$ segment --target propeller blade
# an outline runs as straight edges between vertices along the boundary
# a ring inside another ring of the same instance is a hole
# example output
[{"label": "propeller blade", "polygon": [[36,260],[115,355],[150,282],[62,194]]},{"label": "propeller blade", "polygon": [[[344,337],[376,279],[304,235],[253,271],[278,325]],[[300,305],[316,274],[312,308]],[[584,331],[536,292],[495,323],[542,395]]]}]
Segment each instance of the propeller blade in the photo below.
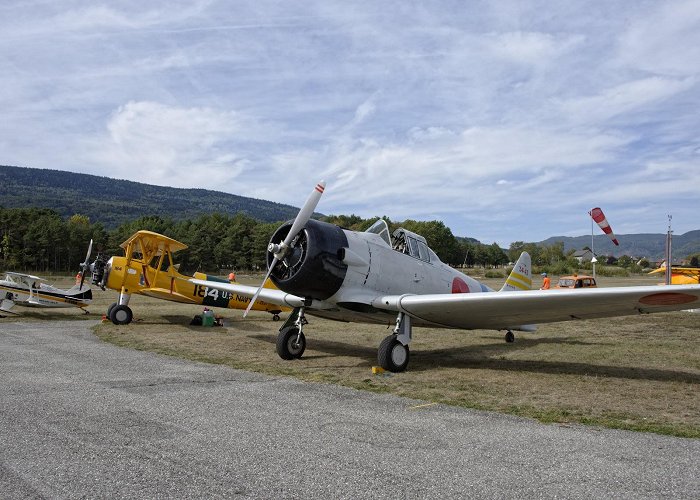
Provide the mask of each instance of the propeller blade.
[{"label": "propeller blade", "polygon": [[305,226],[313,214],[320,199],[325,189],[326,181],[320,181],[315,187],[300,210],[295,219],[289,232],[283,242],[276,244],[271,243],[268,247],[268,251],[273,253],[274,257],[270,265],[264,280],[252,298],[245,311],[243,317],[246,317],[253,306],[262,289],[269,278],[276,265],[286,254],[290,247],[291,243],[295,237]]},{"label": "propeller blade", "polygon": [[300,210],[292,225],[288,234],[284,241],[279,245],[271,244],[268,249],[278,260],[282,259],[288,250],[293,239],[303,228],[311,217],[325,189],[325,181],[320,181],[315,187]]},{"label": "propeller blade", "polygon": [[267,282],[271,273],[278,261],[279,260],[275,257],[272,262],[266,275],[260,286],[252,298],[245,311],[243,317],[245,318],[252,308],[266,282]]},{"label": "propeller blade", "polygon": [[88,263],[91,255],[93,243],[93,241],[91,238],[89,245],[84,264]]},{"label": "propeller blade", "polygon": [[89,245],[85,260],[81,265],[81,279],[80,283],[79,290],[81,290],[84,283],[85,277],[89,268],[89,261],[91,254],[93,245],[93,241],[91,238]]}]

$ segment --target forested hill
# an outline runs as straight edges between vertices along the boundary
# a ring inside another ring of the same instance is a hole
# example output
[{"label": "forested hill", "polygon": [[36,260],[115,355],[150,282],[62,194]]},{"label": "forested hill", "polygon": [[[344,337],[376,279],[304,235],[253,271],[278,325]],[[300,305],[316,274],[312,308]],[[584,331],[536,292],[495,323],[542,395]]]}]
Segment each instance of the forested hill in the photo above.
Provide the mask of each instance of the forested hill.
[{"label": "forested hill", "polygon": [[[655,260],[663,260],[665,252],[665,234],[621,234],[616,236],[621,245],[615,247],[607,235],[601,234],[595,235],[593,244],[596,255],[612,255],[618,257],[624,255]],[[695,230],[682,234],[674,234],[672,241],[672,251],[674,258],[679,259],[700,253],[700,230]],[[552,237],[538,243],[542,245],[551,245],[561,241],[564,245],[564,251],[577,250],[591,246],[591,235],[572,237]]]},{"label": "forested hill", "polygon": [[65,217],[77,214],[86,215],[94,222],[101,222],[106,228],[110,229],[143,216],[158,215],[176,220],[193,219],[199,215],[217,212],[228,214],[244,213],[264,222],[273,222],[295,218],[298,208],[273,202],[202,189],[185,189],[150,185],[129,181],[63,171],[6,166],[0,166],[0,206],[7,208],[35,207],[52,209]]}]

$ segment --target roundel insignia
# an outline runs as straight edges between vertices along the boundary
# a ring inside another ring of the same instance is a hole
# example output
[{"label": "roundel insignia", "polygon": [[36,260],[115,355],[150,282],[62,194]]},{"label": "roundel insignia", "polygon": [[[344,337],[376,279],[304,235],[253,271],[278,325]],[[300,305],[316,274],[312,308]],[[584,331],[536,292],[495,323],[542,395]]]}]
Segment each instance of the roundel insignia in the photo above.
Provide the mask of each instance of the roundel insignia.
[{"label": "roundel insignia", "polygon": [[697,300],[696,296],[675,292],[665,292],[661,293],[656,293],[639,298],[639,302],[643,304],[660,306],[682,304],[693,302]]},{"label": "roundel insignia", "polygon": [[469,293],[470,291],[465,281],[458,277],[453,278],[452,287],[452,293]]}]

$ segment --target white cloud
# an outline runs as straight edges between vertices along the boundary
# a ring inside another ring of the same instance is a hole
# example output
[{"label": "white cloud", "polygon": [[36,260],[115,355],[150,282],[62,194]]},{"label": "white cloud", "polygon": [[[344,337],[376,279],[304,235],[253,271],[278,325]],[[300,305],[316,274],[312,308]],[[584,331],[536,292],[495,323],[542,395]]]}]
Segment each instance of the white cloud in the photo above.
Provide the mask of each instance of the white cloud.
[{"label": "white cloud", "polygon": [[115,111],[107,125],[107,133],[92,140],[85,156],[86,160],[100,168],[108,169],[113,176],[132,179],[147,183],[164,184],[180,187],[204,187],[215,189],[232,180],[249,164],[249,160],[225,147],[225,143],[243,130],[243,120],[234,113],[224,113],[206,108],[176,108],[153,102],[130,102]]},{"label": "white cloud", "polygon": [[680,1],[660,2],[652,4],[653,8],[638,14],[632,11],[629,25],[620,38],[618,49],[620,62],[633,68],[653,73],[676,76],[696,76],[700,71],[700,11],[697,0],[682,0]]},{"label": "white cloud", "polygon": [[598,95],[578,97],[561,103],[562,111],[573,123],[599,123],[621,114],[647,109],[648,107],[693,88],[697,85],[697,79],[693,77],[680,79],[660,77],[649,77],[641,79],[629,81],[611,88],[601,89]]},{"label": "white cloud", "polygon": [[529,32],[517,31],[491,34],[485,39],[490,42],[490,50],[494,56],[520,64],[538,64],[559,57],[583,41],[583,37],[579,35],[567,35],[560,37],[550,33]]}]

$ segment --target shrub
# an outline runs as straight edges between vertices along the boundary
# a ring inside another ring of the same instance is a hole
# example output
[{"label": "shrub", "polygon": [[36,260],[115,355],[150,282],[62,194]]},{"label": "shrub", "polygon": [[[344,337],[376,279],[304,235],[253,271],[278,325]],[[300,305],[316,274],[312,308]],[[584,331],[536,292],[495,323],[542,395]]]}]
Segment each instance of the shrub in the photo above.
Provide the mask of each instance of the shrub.
[{"label": "shrub", "polygon": [[628,270],[622,267],[612,266],[596,266],[596,272],[597,276],[612,277],[628,277],[630,273]]}]

